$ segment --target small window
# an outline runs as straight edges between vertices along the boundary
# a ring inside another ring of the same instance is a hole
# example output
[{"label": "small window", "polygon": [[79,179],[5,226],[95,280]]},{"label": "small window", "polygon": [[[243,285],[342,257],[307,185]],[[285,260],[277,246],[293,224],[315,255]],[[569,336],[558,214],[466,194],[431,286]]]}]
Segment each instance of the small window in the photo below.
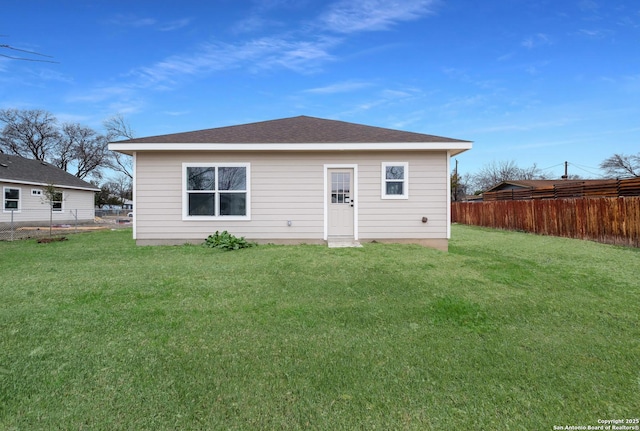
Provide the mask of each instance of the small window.
[{"label": "small window", "polygon": [[184,205],[185,209],[185,216],[189,218],[206,217],[239,217],[245,220],[249,214],[249,164],[211,164],[209,165],[185,165],[185,175],[186,193]]},{"label": "small window", "polygon": [[408,199],[408,162],[384,162],[382,164],[381,199]]},{"label": "small window", "polygon": [[51,202],[52,210],[52,211],[57,212],[58,212],[62,211],[63,195],[63,193],[57,191],[53,193]]},{"label": "small window", "polygon": [[42,196],[42,190],[40,189],[32,189],[31,191],[31,195],[34,196],[38,196],[38,197]]},{"label": "small window", "polygon": [[20,211],[20,194],[21,190],[18,188],[3,187],[3,209],[5,212],[16,211]]}]

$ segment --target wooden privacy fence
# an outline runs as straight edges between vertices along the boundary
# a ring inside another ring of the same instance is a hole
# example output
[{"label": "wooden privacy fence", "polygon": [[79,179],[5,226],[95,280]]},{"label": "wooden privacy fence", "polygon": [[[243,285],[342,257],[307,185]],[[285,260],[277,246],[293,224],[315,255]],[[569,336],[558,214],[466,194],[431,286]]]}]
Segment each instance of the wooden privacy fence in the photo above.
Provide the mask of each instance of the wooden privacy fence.
[{"label": "wooden privacy fence", "polygon": [[517,230],[539,234],[583,239],[618,245],[640,247],[640,196],[631,197],[562,199],[503,200],[484,202],[452,202],[452,222],[510,230]]},{"label": "wooden privacy fence", "polygon": [[630,178],[631,179],[615,180],[565,180],[548,187],[525,188],[504,190],[493,192],[484,192],[482,201],[511,200],[546,199],[558,199],[592,197],[615,197],[640,196],[640,177]]}]

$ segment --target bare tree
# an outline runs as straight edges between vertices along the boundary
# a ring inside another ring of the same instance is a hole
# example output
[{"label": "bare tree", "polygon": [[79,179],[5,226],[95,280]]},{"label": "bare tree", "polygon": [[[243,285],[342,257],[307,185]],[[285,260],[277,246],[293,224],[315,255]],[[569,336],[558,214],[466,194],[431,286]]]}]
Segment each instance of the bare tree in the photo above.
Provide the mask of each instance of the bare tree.
[{"label": "bare tree", "polygon": [[[110,166],[110,155],[107,148],[108,141],[106,136],[100,135],[90,128],[75,124],[66,123],[62,127],[62,138],[59,145],[59,157],[55,159],[57,166],[70,172],[81,179],[91,176],[97,179],[102,179],[102,168]],[[69,162],[73,162],[70,167]]]},{"label": "bare tree", "polygon": [[110,194],[119,198],[121,206],[127,200],[132,199],[132,185],[131,180],[126,174],[121,173],[110,181],[105,183],[104,186],[109,192]]},{"label": "bare tree", "polygon": [[61,129],[61,133],[57,147],[56,155],[52,159],[52,164],[66,171],[68,171],[70,163],[72,163],[74,156],[74,146],[75,142],[74,135],[73,126],[68,124],[64,124]]},{"label": "bare tree", "polygon": [[0,111],[0,123],[4,123],[4,127],[0,132],[0,150],[4,152],[38,160],[48,162],[82,179],[93,177],[97,179],[102,178],[102,169],[111,165],[110,154],[107,149],[107,137],[98,134],[90,128],[75,124],[64,124],[60,127],[56,119],[51,113],[41,110],[28,110],[6,109]]},{"label": "bare tree", "polygon": [[600,164],[600,168],[604,170],[607,176],[614,178],[640,177],[640,153],[634,155],[616,154],[606,159]]},{"label": "bare tree", "polygon": [[0,123],[4,123],[4,127],[0,135],[0,148],[4,152],[42,161],[47,161],[51,158],[60,139],[56,118],[48,112],[41,110],[30,110],[2,109],[0,113]]},{"label": "bare tree", "polygon": [[[103,124],[107,132],[108,141],[113,141],[119,139],[134,139],[134,133],[131,127],[122,114],[118,114],[106,120],[105,120]],[[111,168],[125,175],[131,179],[133,179],[133,169],[131,156],[113,151]]]},{"label": "bare tree", "polygon": [[536,164],[528,168],[519,168],[514,161],[504,161],[498,162],[494,161],[485,165],[476,173],[472,175],[472,181],[476,190],[484,191],[504,181],[528,180],[541,179],[545,179],[545,177],[538,168]]}]

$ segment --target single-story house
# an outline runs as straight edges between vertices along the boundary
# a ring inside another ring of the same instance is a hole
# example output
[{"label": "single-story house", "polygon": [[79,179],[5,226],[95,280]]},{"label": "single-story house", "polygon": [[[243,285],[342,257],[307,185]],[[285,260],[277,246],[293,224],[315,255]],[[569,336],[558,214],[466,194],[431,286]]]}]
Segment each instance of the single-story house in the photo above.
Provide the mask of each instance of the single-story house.
[{"label": "single-story house", "polygon": [[569,187],[577,185],[582,185],[595,186],[604,185],[611,183],[612,179],[555,179],[551,180],[514,180],[502,181],[484,192],[487,193],[509,190],[531,190],[558,187]]},{"label": "single-story house", "polygon": [[507,190],[513,190],[532,189],[548,187],[552,187],[556,184],[561,183],[566,180],[559,179],[555,180],[513,180],[503,181],[495,185],[489,189],[484,192],[495,192]]},{"label": "single-story house", "polygon": [[224,230],[252,241],[267,243],[330,243],[334,241],[367,241],[417,243],[446,251],[450,234],[450,157],[472,148],[472,142],[468,141],[305,116],[294,117],[197,131],[140,138],[110,143],[109,149],[134,156],[134,237],[139,245],[201,243],[209,234]]},{"label": "single-story house", "polygon": [[[2,191],[2,210],[0,214],[0,223],[31,224],[37,225],[48,224],[51,220],[55,223],[66,223],[90,221],[94,221],[94,194],[101,189],[69,173],[50,164],[41,161],[8,154],[0,153],[0,187]],[[52,185],[56,193],[48,200],[46,191]]]}]

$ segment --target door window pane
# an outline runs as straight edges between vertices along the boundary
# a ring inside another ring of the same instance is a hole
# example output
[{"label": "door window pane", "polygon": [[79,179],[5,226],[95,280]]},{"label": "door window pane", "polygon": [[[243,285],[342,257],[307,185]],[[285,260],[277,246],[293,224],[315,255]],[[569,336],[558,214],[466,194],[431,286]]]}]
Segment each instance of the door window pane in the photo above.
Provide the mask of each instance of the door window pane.
[{"label": "door window pane", "polygon": [[332,172],[331,175],[331,202],[340,204],[341,203],[350,203],[350,173]]}]

